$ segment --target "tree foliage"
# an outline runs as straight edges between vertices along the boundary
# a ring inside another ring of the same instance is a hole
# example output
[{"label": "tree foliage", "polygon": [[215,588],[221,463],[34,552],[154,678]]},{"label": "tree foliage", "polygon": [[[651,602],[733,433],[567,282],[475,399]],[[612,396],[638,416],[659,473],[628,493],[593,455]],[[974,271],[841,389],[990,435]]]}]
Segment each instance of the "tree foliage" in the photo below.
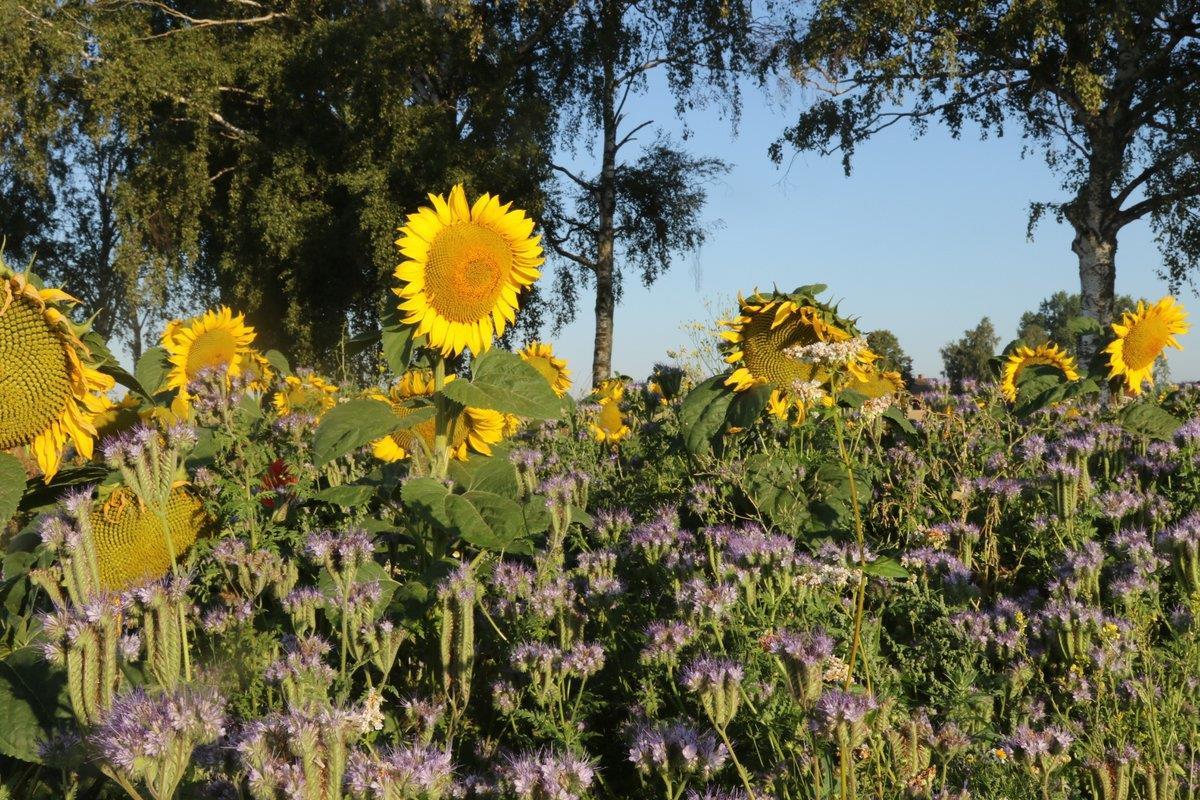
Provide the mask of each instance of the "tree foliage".
[{"label": "tree foliage", "polygon": [[873,135],[905,120],[922,133],[932,120],[944,123],[955,137],[971,122],[985,134],[1002,134],[1014,122],[1060,178],[1067,199],[1038,202],[1032,206],[1031,228],[1046,212],[1071,225],[1075,233],[1072,249],[1078,256],[1083,312],[1105,323],[1113,317],[1117,235],[1125,225],[1148,217],[1162,248],[1166,274],[1178,284],[1200,258],[1200,9],[1192,0],[1124,0],[1100,4],[1062,0],[1032,3],[893,0],[835,0],[817,4],[779,48],[802,80],[826,90],[771,149],[778,160],[786,147],[841,154],[848,173],[855,147]]},{"label": "tree foliage", "polygon": [[[16,190],[0,206],[9,217],[30,204],[58,226],[49,236],[32,231],[18,245],[23,254],[50,256],[54,245],[71,237],[70,215],[58,216],[85,165],[71,149],[82,134],[121,153],[110,193],[113,274],[143,277],[159,288],[184,277],[247,312],[265,347],[284,347],[303,359],[331,351],[345,328],[362,328],[375,316],[396,261],[395,229],[430,189],[442,191],[458,180],[540,212],[556,116],[540,65],[569,6],[566,2],[427,3],[282,0],[236,3],[69,0],[32,6],[15,0],[0,0],[0,140],[5,152],[3,179]],[[96,282],[97,308],[119,307],[122,289]]]},{"label": "tree foliage", "polygon": [[912,360],[903,349],[898,339],[894,333],[886,329],[880,329],[867,333],[866,338],[869,348],[880,357],[879,363],[882,369],[899,372],[906,384],[911,384],[914,376]]},{"label": "tree foliage", "polygon": [[940,351],[944,363],[943,374],[956,386],[961,386],[965,380],[984,381],[992,377],[990,361],[994,355],[1000,338],[997,334],[992,323],[988,317],[984,317],[976,327],[967,330],[961,338],[944,346]]},{"label": "tree foliage", "polygon": [[[1060,291],[1041,301],[1037,309],[1024,312],[1019,319],[1017,337],[1030,346],[1051,343],[1057,344],[1073,355],[1077,355],[1081,350],[1083,335],[1071,329],[1071,321],[1082,315],[1082,302],[1079,294]],[[1120,295],[1115,298],[1115,313],[1119,315],[1136,307],[1136,303],[1130,296]]]}]

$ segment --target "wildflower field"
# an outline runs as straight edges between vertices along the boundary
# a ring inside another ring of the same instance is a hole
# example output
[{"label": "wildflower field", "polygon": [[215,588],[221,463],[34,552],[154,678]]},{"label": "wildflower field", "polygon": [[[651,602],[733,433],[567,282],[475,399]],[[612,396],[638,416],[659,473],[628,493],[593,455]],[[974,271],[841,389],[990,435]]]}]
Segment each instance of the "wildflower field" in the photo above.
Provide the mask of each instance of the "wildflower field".
[{"label": "wildflower field", "polygon": [[709,377],[664,364],[642,380],[614,377],[584,393],[550,344],[505,339],[543,262],[534,219],[489,194],[470,199],[460,186],[409,215],[400,232],[393,294],[377,327],[349,344],[380,367],[376,383],[316,373],[256,347],[253,327],[224,306],[171,324],[130,373],[120,366],[67,291],[43,285],[32,271],[0,268],[0,544],[0,798],[515,800],[859,798],[1182,800],[1200,795],[1200,390],[1153,384],[1153,367],[1189,325],[1174,298],[1141,305],[1110,326],[1075,320],[1096,355],[1084,364],[1056,345],[1013,342],[995,358],[992,383],[906,385],[820,285],[746,294],[720,334],[727,371]]}]

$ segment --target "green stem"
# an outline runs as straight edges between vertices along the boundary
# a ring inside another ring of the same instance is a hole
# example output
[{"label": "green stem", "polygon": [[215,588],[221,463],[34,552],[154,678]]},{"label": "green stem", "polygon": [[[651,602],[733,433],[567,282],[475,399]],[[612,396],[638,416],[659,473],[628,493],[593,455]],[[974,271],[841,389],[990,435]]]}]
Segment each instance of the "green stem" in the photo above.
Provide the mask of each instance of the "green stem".
[{"label": "green stem", "polygon": [[731,759],[737,771],[750,800],[757,800],[756,795],[751,785],[748,772],[737,757],[732,744],[723,726],[714,726],[719,734],[729,753]]},{"label": "green stem", "polygon": [[441,394],[445,384],[445,358],[437,353],[434,363],[434,387],[435,391],[434,400],[436,409],[434,447],[431,456],[431,476],[438,479],[444,479],[448,471],[448,439],[449,417],[446,399]]}]

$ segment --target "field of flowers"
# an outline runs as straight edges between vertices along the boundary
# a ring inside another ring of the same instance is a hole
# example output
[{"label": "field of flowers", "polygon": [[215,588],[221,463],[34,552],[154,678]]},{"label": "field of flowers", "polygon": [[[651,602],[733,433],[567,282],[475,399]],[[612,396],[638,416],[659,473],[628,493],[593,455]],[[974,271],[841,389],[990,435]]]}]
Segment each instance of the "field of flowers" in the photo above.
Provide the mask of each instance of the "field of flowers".
[{"label": "field of flowers", "polygon": [[1188,324],[1173,298],[1142,306],[1108,329],[1079,320],[1098,354],[1086,366],[1055,345],[1009,345],[989,385],[902,384],[818,286],[745,296],[721,333],[727,372],[707,377],[660,365],[644,382],[616,377],[573,400],[570,369],[544,342],[508,349],[502,340],[543,260],[532,220],[487,194],[470,203],[460,186],[409,216],[397,243],[402,260],[380,329],[351,342],[387,370],[376,386],[291,367],[280,353],[256,350],[254,330],[227,307],[175,322],[129,374],[72,313],[69,294],[0,267],[0,543],[0,797],[440,800],[444,798],[729,800],[823,798],[1067,798],[1181,800],[1200,795],[1200,390],[1152,386],[1152,367]]}]

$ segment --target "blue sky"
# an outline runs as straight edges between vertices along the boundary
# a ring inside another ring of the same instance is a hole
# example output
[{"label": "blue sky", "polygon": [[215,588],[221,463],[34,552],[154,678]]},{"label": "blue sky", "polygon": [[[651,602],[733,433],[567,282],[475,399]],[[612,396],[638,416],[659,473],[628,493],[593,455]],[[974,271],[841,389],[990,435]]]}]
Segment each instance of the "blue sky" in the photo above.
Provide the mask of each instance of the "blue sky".
[{"label": "blue sky", "polygon": [[[704,299],[732,300],[737,291],[825,282],[845,312],[859,316],[862,329],[888,328],[898,336],[920,374],[940,375],[939,348],[988,315],[1002,337],[1001,347],[1014,336],[1018,317],[1057,290],[1078,291],[1077,267],[1069,227],[1044,218],[1030,242],[1025,237],[1029,202],[1063,198],[1056,179],[1037,152],[1021,159],[1022,140],[1016,133],[983,141],[968,131],[957,141],[937,126],[916,140],[907,125],[896,126],[859,147],[850,178],[844,176],[839,158],[805,154],[778,168],[767,157],[767,147],[792,120],[803,99],[799,93],[769,102],[754,90],[747,90],[737,136],[713,109],[701,109],[688,118],[692,153],[719,156],[734,166],[711,190],[705,217],[715,228],[698,256],[683,256],[648,290],[632,275],[616,315],[613,369],[640,378],[671,349],[687,342],[682,324],[706,318]],[[1124,228],[1119,241],[1117,292],[1156,299],[1167,292],[1167,284],[1156,276],[1161,260],[1148,225],[1142,222]],[[581,295],[579,318],[556,338],[556,349],[570,361],[578,384],[590,374],[593,322],[591,293]],[[679,131],[668,96],[654,90],[631,105],[630,123],[652,119],[669,131]],[[1185,350],[1167,352],[1174,379],[1200,379],[1200,332],[1180,338]],[[1185,287],[1179,297],[1200,326],[1200,301]],[[587,164],[588,155],[581,152],[575,163]]]}]

